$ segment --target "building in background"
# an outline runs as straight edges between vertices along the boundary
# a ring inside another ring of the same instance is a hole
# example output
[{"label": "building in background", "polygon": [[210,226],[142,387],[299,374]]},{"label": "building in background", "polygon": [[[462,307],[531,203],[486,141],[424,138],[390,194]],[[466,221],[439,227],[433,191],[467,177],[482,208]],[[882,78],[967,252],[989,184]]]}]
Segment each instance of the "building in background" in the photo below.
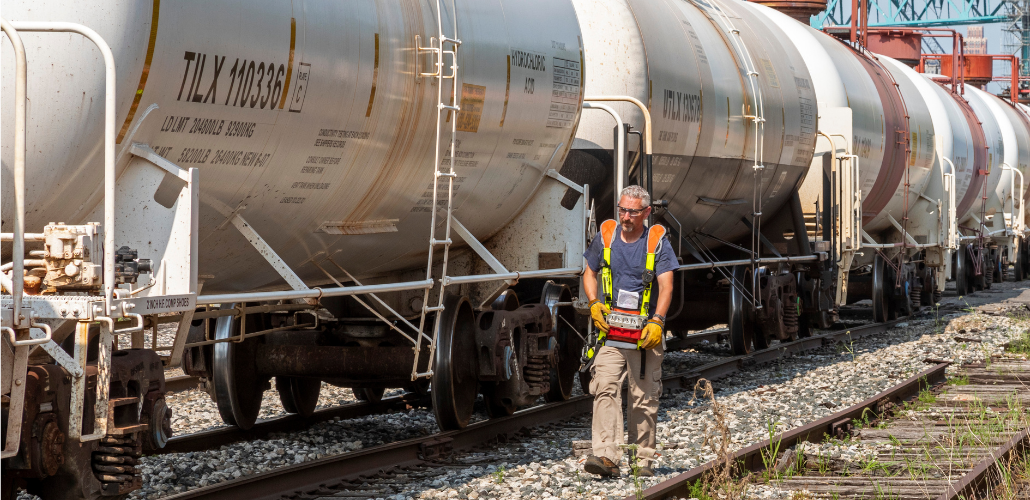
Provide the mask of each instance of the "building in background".
[{"label": "building in background", "polygon": [[987,38],[984,37],[984,26],[969,26],[967,29],[967,34],[964,39],[964,50],[966,55],[981,55],[988,54]]}]

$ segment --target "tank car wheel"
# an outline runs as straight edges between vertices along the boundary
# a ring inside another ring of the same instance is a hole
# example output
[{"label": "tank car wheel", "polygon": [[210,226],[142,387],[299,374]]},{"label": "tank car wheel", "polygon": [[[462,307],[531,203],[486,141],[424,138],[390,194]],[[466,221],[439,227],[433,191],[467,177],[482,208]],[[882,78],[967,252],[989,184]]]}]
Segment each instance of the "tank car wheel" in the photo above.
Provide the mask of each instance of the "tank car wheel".
[{"label": "tank car wheel", "polygon": [[509,289],[501,293],[491,304],[490,308],[494,310],[505,311],[513,311],[519,308],[520,304],[517,295],[514,291]]},{"label": "tank car wheel", "polygon": [[969,261],[967,257],[968,245],[964,245],[959,247],[955,254],[953,272],[955,278],[956,288],[956,293],[961,296],[971,293],[971,284],[970,275],[968,269],[968,265]]},{"label": "tank car wheel", "polygon": [[559,303],[572,303],[572,294],[568,287],[548,281],[543,288],[541,296],[541,303],[549,308],[552,318],[552,326],[557,342],[557,358],[556,365],[551,371],[549,392],[545,396],[545,400],[549,402],[565,401],[571,397],[575,376],[580,365],[580,355],[584,343],[570,325],[574,324],[576,315],[574,308],[570,305],[559,306]]},{"label": "tank car wheel", "polygon": [[318,402],[321,385],[321,381],[317,379],[298,377],[277,376],[275,386],[284,409],[289,413],[294,413],[306,417],[311,416],[314,412]]},{"label": "tank car wheel", "polygon": [[888,287],[887,265],[882,255],[877,254],[874,259],[872,273],[872,305],[874,321],[879,322],[884,322],[888,320],[890,307],[890,303],[888,295]]},{"label": "tank car wheel", "polygon": [[734,266],[732,273],[732,279],[735,284],[731,285],[730,296],[729,318],[728,322],[730,347],[735,355],[741,355],[751,353],[756,347],[755,336],[756,330],[752,307],[744,296],[744,292],[740,287],[748,287],[751,272],[748,266]]},{"label": "tank car wheel", "polygon": [[443,315],[438,319],[439,329],[436,333],[437,347],[435,355],[431,394],[434,412],[441,430],[451,430],[462,429],[468,424],[478,392],[478,383],[477,350],[475,338],[474,310],[466,297],[448,296],[445,300],[445,309],[437,314]]},{"label": "tank car wheel", "polygon": [[1027,278],[1027,274],[1030,274],[1030,269],[1027,268],[1027,240],[1024,238],[1018,238],[1016,241],[1016,265],[1014,266],[1016,269],[1016,280],[1021,281]]},{"label": "tank car wheel", "polygon": [[385,392],[385,388],[354,388],[352,389],[356,399],[363,402],[377,403],[381,401]]},{"label": "tank car wheel", "polygon": [[970,257],[970,264],[967,269],[970,271],[973,276],[972,280],[974,291],[980,291],[985,290],[988,286],[986,279],[986,271],[990,269],[987,264],[987,260],[985,256],[985,250],[981,247],[979,254],[979,264],[980,274],[976,275],[976,266],[974,266],[972,260],[978,257]]},{"label": "tank car wheel", "polygon": [[894,290],[893,297],[891,293],[887,293],[888,301],[887,316],[888,320],[894,320],[911,315],[913,310],[911,296],[911,281],[907,278],[902,279],[900,287],[895,286],[898,279],[897,272],[891,268],[887,268],[885,274],[887,291]]},{"label": "tank car wheel", "polygon": [[[246,340],[242,342],[222,342],[213,345],[212,378],[215,391],[215,397],[221,418],[227,425],[234,425],[246,430],[254,425],[260,410],[263,393],[269,386],[269,378],[256,375],[255,360],[255,349],[261,341],[260,337]],[[240,320],[231,316],[217,318],[215,329],[215,339],[228,339],[238,335],[240,328]],[[257,331],[260,323],[254,315],[249,315],[247,331]],[[230,304],[222,308],[233,308],[236,304]]]},{"label": "tank car wheel", "polygon": [[999,248],[997,252],[994,255],[994,283],[1002,283],[1006,280],[1007,266],[1003,259],[1003,250]]},{"label": "tank car wheel", "polygon": [[921,291],[919,301],[921,306],[932,306],[935,304],[934,297],[934,291],[936,290],[935,275],[935,271],[931,268],[927,267],[922,270],[921,276],[916,279],[920,279]]}]

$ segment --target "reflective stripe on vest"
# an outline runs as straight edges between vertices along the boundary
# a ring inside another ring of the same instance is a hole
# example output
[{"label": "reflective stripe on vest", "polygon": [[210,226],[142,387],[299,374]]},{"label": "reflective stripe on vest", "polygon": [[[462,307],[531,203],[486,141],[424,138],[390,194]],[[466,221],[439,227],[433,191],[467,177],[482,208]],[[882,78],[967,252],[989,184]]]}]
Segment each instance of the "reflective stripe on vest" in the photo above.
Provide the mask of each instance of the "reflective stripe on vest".
[{"label": "reflective stripe on vest", "polygon": [[[649,281],[644,280],[644,289],[641,302],[640,314],[644,316],[648,314],[652,285],[655,277],[654,272],[656,255],[660,248],[662,240],[666,233],[665,227],[657,224],[648,228],[645,235],[647,239],[647,252],[645,264],[645,268],[653,278]],[[604,304],[611,310],[613,294],[611,271],[611,248],[618,223],[614,220],[607,220],[602,223],[600,232],[604,247],[601,273]]]}]

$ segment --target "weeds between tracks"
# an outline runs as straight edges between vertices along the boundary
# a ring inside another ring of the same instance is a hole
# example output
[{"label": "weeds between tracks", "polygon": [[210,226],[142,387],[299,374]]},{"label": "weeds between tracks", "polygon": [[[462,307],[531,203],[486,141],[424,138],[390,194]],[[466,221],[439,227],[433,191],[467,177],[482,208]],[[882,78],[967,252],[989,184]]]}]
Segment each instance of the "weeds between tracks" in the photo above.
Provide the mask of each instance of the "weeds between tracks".
[{"label": "weeds between tracks", "polygon": [[702,378],[695,383],[691,405],[699,399],[710,401],[709,406],[712,411],[713,423],[706,431],[702,446],[709,449],[715,456],[714,465],[700,480],[691,485],[689,496],[701,500],[736,500],[742,498],[748,486],[748,478],[738,478],[738,469],[734,463],[727,407],[717,400],[714,394],[714,388],[709,380]]}]

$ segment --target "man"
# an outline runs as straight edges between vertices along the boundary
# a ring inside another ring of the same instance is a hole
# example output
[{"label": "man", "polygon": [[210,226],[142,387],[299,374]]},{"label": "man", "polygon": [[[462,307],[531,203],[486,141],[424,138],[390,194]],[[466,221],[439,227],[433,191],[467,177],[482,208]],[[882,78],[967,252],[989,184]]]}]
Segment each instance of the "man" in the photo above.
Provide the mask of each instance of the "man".
[{"label": "man", "polygon": [[[594,396],[592,430],[592,454],[584,464],[584,471],[605,476],[618,476],[620,472],[623,421],[621,391],[622,382],[628,377],[631,406],[629,412],[629,444],[636,445],[635,456],[638,475],[653,476],[652,463],[655,457],[656,419],[661,390],[661,366],[664,353],[664,321],[672,299],[673,273],[678,264],[672,248],[665,236],[664,226],[656,225],[646,229],[644,224],[651,212],[650,195],[641,186],[626,187],[620,194],[618,221],[606,221],[584,255],[588,263],[583,274],[583,290],[590,301],[591,316],[605,342],[595,353],[591,373],[590,391]],[[612,328],[607,321],[613,309],[641,321],[648,319],[641,330]],[[657,284],[657,302],[650,291]],[[598,286],[599,271],[603,282]]]}]

